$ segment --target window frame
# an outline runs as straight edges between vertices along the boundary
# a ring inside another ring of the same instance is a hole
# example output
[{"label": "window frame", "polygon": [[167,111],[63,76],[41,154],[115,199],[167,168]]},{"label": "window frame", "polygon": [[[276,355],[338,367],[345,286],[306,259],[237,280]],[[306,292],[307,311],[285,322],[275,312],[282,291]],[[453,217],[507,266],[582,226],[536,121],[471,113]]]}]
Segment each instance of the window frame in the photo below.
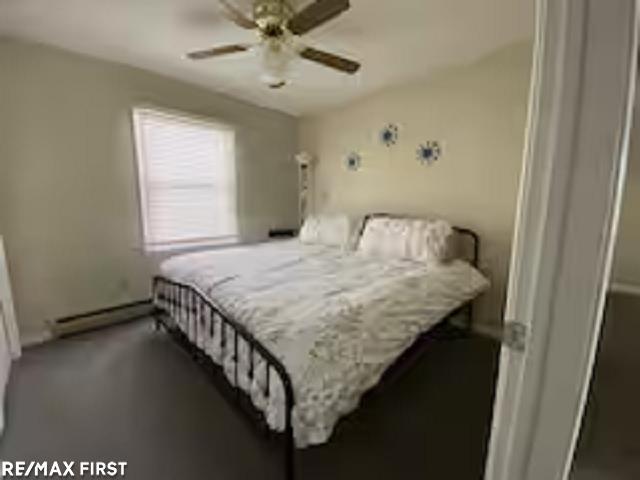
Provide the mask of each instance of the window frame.
[{"label": "window frame", "polygon": [[141,123],[139,119],[142,114],[147,113],[199,126],[203,126],[232,134],[233,157],[232,161],[233,175],[236,193],[233,197],[233,207],[237,215],[238,208],[237,187],[238,183],[237,170],[237,157],[235,153],[236,129],[232,126],[212,118],[177,110],[146,104],[140,104],[132,107],[130,111],[131,127],[133,139],[133,158],[136,174],[140,240],[142,252],[149,254],[232,245],[240,243],[240,235],[238,230],[234,235],[223,235],[215,237],[205,237],[154,243],[148,241],[149,236],[148,221],[148,184],[146,171],[147,165],[144,159],[145,146],[142,140]]}]

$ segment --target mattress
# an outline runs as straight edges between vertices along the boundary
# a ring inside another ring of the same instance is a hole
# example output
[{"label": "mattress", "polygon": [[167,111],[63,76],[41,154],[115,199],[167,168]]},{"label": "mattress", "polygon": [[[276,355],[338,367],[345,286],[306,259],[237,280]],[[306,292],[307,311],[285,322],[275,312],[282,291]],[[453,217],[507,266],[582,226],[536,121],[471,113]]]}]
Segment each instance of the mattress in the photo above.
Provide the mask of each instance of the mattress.
[{"label": "mattress", "polygon": [[[176,256],[161,264],[162,276],[192,286],[245,327],[284,364],[291,379],[295,398],[292,420],[295,441],[298,448],[327,442],[339,418],[355,409],[364,393],[377,384],[384,372],[419,335],[427,331],[450,313],[488,288],[489,281],[467,262],[457,260],[441,265],[431,265],[404,259],[380,259],[336,248],[301,244],[297,239],[248,247],[233,248]],[[251,381],[248,374],[249,347],[240,341],[237,385],[249,394],[257,408],[263,411],[268,425],[276,431],[284,428],[284,392],[277,374],[266,376],[263,362],[255,352],[255,372]],[[232,353],[227,350],[222,358],[220,344],[221,332],[204,328],[189,328],[187,311],[174,319],[185,334],[217,363],[222,364],[230,382],[235,381]],[[270,393],[268,398],[263,394],[268,377]],[[228,342],[234,341],[227,330]]]}]

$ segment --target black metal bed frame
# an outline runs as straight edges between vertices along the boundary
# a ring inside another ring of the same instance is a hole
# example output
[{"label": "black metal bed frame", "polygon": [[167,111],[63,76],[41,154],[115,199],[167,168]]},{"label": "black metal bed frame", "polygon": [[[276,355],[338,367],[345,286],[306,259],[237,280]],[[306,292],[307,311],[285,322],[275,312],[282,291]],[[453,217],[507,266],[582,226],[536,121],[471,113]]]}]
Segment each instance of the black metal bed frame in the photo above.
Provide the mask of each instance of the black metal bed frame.
[{"label": "black metal bed frame", "polygon": [[[253,381],[255,373],[256,352],[264,363],[264,397],[268,400],[270,396],[270,377],[272,370],[276,373],[283,387],[285,407],[284,431],[280,433],[284,438],[284,476],[286,480],[294,480],[294,437],[292,421],[292,413],[295,403],[292,381],[283,363],[244,327],[211,300],[191,285],[180,283],[161,276],[155,276],[153,280],[153,316],[157,329],[163,327],[183,347],[211,372],[224,373],[225,350],[230,347],[233,352],[234,381],[232,385],[236,401],[245,396],[245,404],[250,410],[248,414],[257,418],[261,414],[252,404],[248,394],[238,386],[239,340],[244,341],[248,348],[249,383]],[[407,351],[407,355],[401,355],[388,370],[393,371],[405,371],[421,353],[420,348],[429,331],[418,337]],[[217,364],[201,349],[189,337],[199,339],[198,332],[207,332],[211,341],[215,341],[216,325],[219,333],[217,341],[220,348],[221,365]],[[473,245],[469,261],[477,268],[479,259],[479,236],[468,228],[453,227],[458,235],[471,239]],[[470,301],[453,311],[442,320],[442,323],[462,314],[467,316],[467,328],[471,329],[472,319],[472,302]],[[176,319],[181,317],[186,321],[187,334],[181,331]],[[385,214],[372,214],[364,218],[361,234],[369,218],[393,215]],[[227,345],[229,330],[233,336],[232,345]]]}]

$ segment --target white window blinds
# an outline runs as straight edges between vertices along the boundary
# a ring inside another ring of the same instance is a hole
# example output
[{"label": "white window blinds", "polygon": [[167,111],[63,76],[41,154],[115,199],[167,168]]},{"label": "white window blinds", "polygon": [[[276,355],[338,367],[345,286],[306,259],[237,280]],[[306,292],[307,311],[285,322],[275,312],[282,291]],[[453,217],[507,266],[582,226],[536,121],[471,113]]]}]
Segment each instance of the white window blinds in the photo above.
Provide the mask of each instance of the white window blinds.
[{"label": "white window blinds", "polygon": [[136,143],[142,219],[145,249],[149,251],[230,242],[237,239],[235,156],[234,148],[235,136],[233,129],[216,124],[148,109],[135,109],[133,113]]}]

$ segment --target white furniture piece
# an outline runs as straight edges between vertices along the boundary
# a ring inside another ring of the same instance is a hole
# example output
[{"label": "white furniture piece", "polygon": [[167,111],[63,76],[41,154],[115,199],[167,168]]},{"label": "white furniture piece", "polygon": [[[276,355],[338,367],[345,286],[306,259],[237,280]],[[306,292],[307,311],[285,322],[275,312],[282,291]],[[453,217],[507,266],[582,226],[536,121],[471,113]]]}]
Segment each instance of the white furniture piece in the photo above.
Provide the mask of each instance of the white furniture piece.
[{"label": "white furniture piece", "polygon": [[6,258],[2,236],[0,236],[0,434],[4,428],[4,399],[12,361],[20,356],[21,350],[13,303]]},{"label": "white furniture piece", "polygon": [[313,183],[313,179],[312,170],[314,161],[314,157],[310,154],[306,152],[301,152],[294,157],[298,166],[298,190],[299,212],[299,222],[301,226],[305,219],[310,212],[313,192],[311,190]]}]

